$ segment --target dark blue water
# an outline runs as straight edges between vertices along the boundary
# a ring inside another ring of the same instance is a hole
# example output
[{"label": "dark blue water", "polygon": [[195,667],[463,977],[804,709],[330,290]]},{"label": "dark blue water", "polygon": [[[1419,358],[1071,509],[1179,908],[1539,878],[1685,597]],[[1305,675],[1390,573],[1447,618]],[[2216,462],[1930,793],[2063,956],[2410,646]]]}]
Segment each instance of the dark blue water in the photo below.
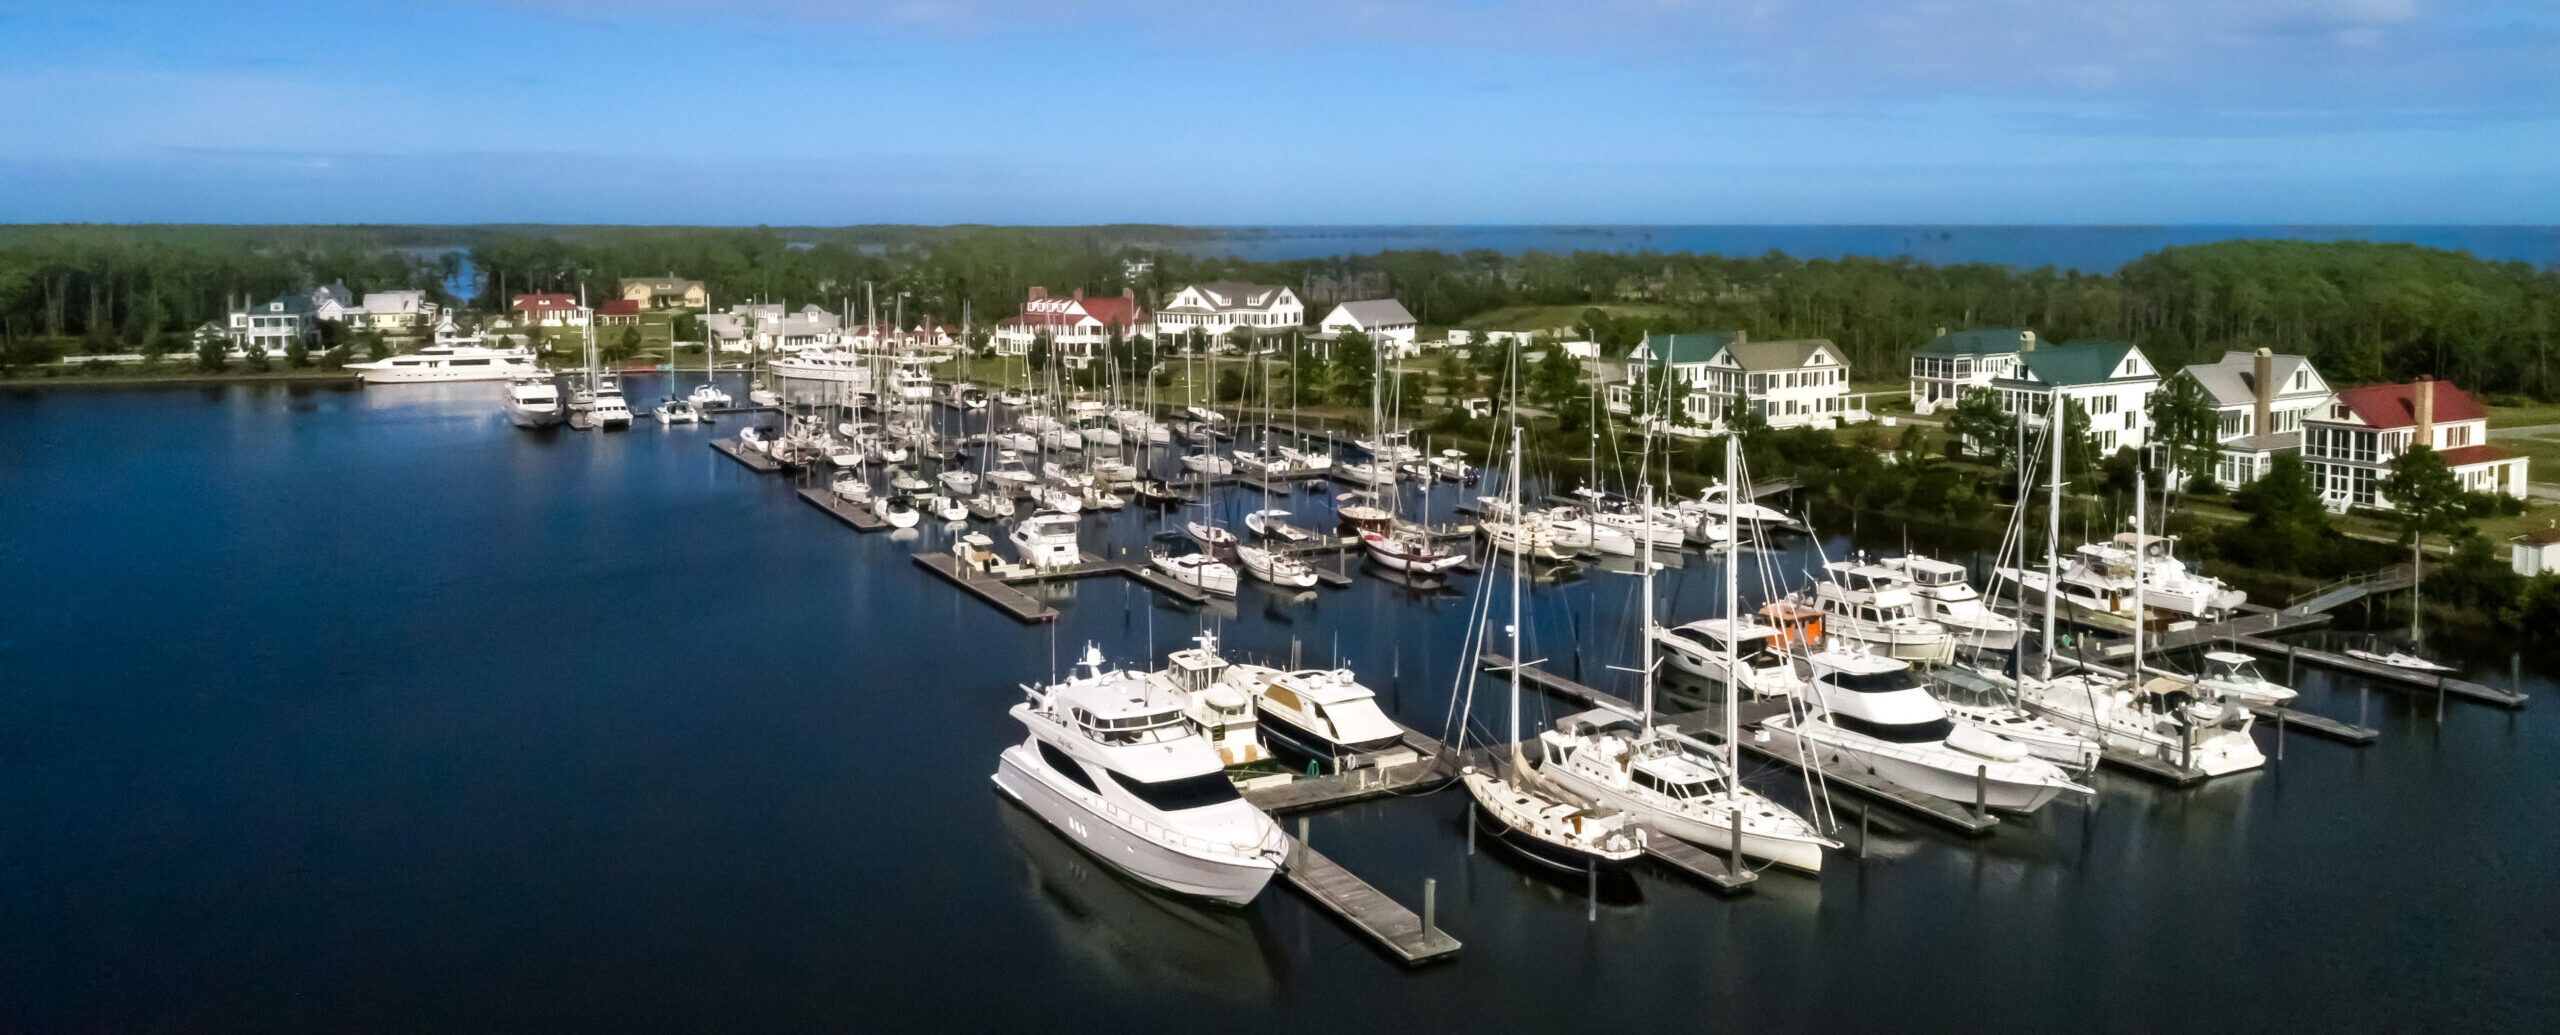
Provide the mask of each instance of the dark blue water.
[{"label": "dark blue water", "polygon": [[2408,242],[2441,249],[2468,251],[2481,259],[2524,261],[2541,268],[2560,263],[2560,228],[2503,226],[2295,226],[2273,225],[2056,226],[1727,226],[1336,226],[1227,228],[1211,241],[1177,246],[1189,251],[1271,261],[1355,255],[1394,249],[1529,251],[1650,251],[1753,256],[1776,250],[1800,259],[1908,256],[1928,264],[1992,263],[2030,269],[2047,265],[2090,273],[2111,273],[2125,263],[2162,248],[2241,238]]},{"label": "dark blue water", "polygon": [[[1135,661],[1215,623],[1238,651],[1356,664],[1408,724],[1444,730],[1468,596],[1422,596],[1362,574],[1353,588],[1285,601],[1257,586],[1205,612],[1175,608],[1114,580],[1063,589],[1055,627],[1021,627],[917,569],[907,557],[944,539],[859,535],[703,446],[717,428],[526,435],[496,418],[491,386],[224,388],[0,393],[0,1014],[7,1031],[242,1030],[1588,1029],[1595,1021],[1693,1028],[1959,1027],[2006,1030],[2544,1028],[2553,1016],[2560,872],[2550,861],[2560,773],[2547,717],[2374,694],[2381,744],[2361,750],[2296,737],[2278,767],[2179,793],[2104,774],[2098,809],[2059,807],[1974,842],[1914,827],[1810,880],[1776,873],[1736,901],[1646,871],[1586,919],[1583,892],[1468,848],[1455,792],[1318,814],[1314,843],[1409,903],[1436,877],[1443,925],[1467,943],[1453,964],[1407,973],[1283,890],[1239,914],[1193,909],[1127,886],[1002,803],[988,783],[997,750],[1020,735],[1003,710],[1086,639]],[[1597,684],[1624,679],[1633,579],[1598,574],[1534,591],[1530,654]],[[1716,568],[1695,556],[1661,588],[1678,619],[1712,602]],[[2308,707],[2353,718],[2356,684],[2304,672]],[[1140,543],[1148,517],[1089,520],[1095,546]],[[2503,682],[2505,648],[2446,646]]]}]

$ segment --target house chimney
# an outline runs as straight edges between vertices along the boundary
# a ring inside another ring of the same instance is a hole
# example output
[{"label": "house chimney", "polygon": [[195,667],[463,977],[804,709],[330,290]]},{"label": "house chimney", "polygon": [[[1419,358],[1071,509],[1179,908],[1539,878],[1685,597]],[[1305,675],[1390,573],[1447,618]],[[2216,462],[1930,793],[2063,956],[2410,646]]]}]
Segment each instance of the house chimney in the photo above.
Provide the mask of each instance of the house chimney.
[{"label": "house chimney", "polygon": [[2021,352],[2033,351],[2036,345],[2036,335],[2032,330],[2021,332]]},{"label": "house chimney", "polygon": [[2261,347],[2256,349],[2253,357],[2254,389],[2254,434],[2263,436],[2272,433],[2271,413],[2273,394],[2273,355],[2270,348]]},{"label": "house chimney", "polygon": [[2434,380],[2431,375],[2421,375],[2412,385],[2412,403],[2415,426],[2413,444],[2422,444],[2433,448]]},{"label": "house chimney", "polygon": [[1072,299],[1080,301],[1084,298],[1085,290],[1079,287],[1072,290]]},{"label": "house chimney", "polygon": [[1941,339],[1947,336],[1947,328],[1943,326],[1938,326],[1935,330],[1935,337]]},{"label": "house chimney", "polygon": [[1033,285],[1028,289],[1028,300],[1033,301],[1043,300],[1048,297],[1044,286]]}]

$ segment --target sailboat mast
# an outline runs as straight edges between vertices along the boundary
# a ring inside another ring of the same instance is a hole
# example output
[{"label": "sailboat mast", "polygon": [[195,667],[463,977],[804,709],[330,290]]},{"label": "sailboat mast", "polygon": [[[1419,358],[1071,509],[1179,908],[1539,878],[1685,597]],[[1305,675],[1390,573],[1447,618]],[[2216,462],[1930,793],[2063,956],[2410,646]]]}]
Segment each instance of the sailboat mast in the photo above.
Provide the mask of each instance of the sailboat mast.
[{"label": "sailboat mast", "polygon": [[[1725,439],[1726,554],[1723,577],[1724,606],[1728,639],[1724,704],[1723,742],[1727,779],[1736,778],[1738,686],[1740,635],[1738,623],[1738,570],[1740,536],[1738,529],[1738,434],[1729,429]],[[1648,506],[1648,529],[1651,524]]]},{"label": "sailboat mast", "polygon": [[2144,540],[2146,528],[2144,494],[2146,486],[2144,473],[2138,467],[2135,473],[2136,487],[2135,500],[2133,582],[2133,618],[2131,674],[2132,686],[2138,694],[2142,683],[2141,669],[2143,653],[2146,608],[2143,604],[2146,555],[2147,551]]},{"label": "sailboat mast", "polygon": [[[1642,682],[1642,726],[1650,729],[1655,709],[1655,649],[1653,631],[1655,622],[1653,581],[1654,575],[1654,539],[1652,523],[1648,522],[1645,529],[1644,547],[1639,559],[1642,576],[1643,605],[1642,609],[1640,678]],[[1643,495],[1646,508],[1649,513],[1653,499],[1649,485]]]},{"label": "sailboat mast", "polygon": [[[2040,678],[2051,680],[2057,628],[2058,602],[2058,551],[2063,478],[2063,438],[2058,395],[2049,394],[2047,442],[2052,453],[2048,523],[2048,551],[2042,637],[2044,650],[2040,668]],[[2020,396],[2022,420],[2027,397]]]},{"label": "sailboat mast", "polygon": [[[1510,578],[1512,615],[1509,630],[1511,661],[1509,687],[1509,736],[1512,758],[1512,775],[1517,780],[1525,771],[1525,763],[1520,746],[1520,724],[1521,668],[1526,662],[1522,652],[1522,632],[1521,628],[1522,592],[1521,572],[1524,565],[1525,529],[1515,529],[1512,546],[1514,557]],[[1520,462],[1521,432],[1515,414],[1507,491],[1511,499],[1511,516],[1516,522],[1520,503]]]}]

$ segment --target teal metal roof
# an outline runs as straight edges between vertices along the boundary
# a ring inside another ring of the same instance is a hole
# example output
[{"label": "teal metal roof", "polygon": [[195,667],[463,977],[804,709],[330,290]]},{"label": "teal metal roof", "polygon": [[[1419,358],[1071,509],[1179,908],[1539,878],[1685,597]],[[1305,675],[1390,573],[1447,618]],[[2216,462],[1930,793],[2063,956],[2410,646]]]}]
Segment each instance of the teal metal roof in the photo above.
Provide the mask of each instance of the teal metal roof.
[{"label": "teal metal roof", "polygon": [[1938,355],[1995,355],[2021,352],[2026,349],[2030,332],[2023,329],[1979,329],[1954,331],[1941,335],[1918,350],[1921,354]]},{"label": "teal metal roof", "polygon": [[2049,385],[2065,387],[2103,383],[2115,379],[2115,371],[2134,346],[2124,342],[2086,342],[2055,346],[2043,346],[2021,354],[2021,363],[2035,381]]},{"label": "teal metal roof", "polygon": [[1670,334],[1648,334],[1642,347],[1653,363],[1659,365],[1667,361],[1672,364],[1701,364],[1707,362],[1720,350],[1732,344],[1738,335],[1732,332],[1694,332]]}]

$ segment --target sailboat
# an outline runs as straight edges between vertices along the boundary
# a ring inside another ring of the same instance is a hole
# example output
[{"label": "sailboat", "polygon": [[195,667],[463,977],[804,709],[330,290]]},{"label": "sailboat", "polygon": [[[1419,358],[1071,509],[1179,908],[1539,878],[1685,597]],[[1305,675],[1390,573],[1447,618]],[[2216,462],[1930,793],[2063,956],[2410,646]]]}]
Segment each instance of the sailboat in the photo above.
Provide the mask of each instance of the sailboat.
[{"label": "sailboat", "polygon": [[[1823,849],[1840,847],[1796,813],[1743,786],[1737,780],[1735,721],[1741,673],[1728,671],[1723,706],[1726,719],[1721,756],[1690,752],[1670,728],[1654,725],[1655,663],[1652,579],[1657,565],[1645,562],[1643,569],[1642,661],[1637,674],[1642,683],[1641,712],[1632,718],[1604,708],[1569,717],[1539,737],[1544,758],[1536,771],[1569,793],[1628,813],[1654,832],[1702,845],[1736,848],[1744,855],[1810,873],[1820,872]],[[1729,540],[1725,560],[1725,622],[1738,625],[1736,577],[1740,554]],[[1729,479],[1736,449],[1727,449]]]},{"label": "sailboat", "polygon": [[[1538,863],[1573,873],[1626,867],[1643,854],[1642,836],[1623,812],[1566,800],[1547,790],[1537,771],[1528,765],[1520,745],[1521,667],[1528,663],[1521,655],[1522,564],[1515,559],[1511,580],[1510,664],[1508,668],[1509,709],[1507,759],[1503,764],[1466,765],[1459,774],[1475,805],[1491,822],[1497,839]],[[1518,506],[1521,433],[1514,425],[1508,487],[1515,510]]]}]

